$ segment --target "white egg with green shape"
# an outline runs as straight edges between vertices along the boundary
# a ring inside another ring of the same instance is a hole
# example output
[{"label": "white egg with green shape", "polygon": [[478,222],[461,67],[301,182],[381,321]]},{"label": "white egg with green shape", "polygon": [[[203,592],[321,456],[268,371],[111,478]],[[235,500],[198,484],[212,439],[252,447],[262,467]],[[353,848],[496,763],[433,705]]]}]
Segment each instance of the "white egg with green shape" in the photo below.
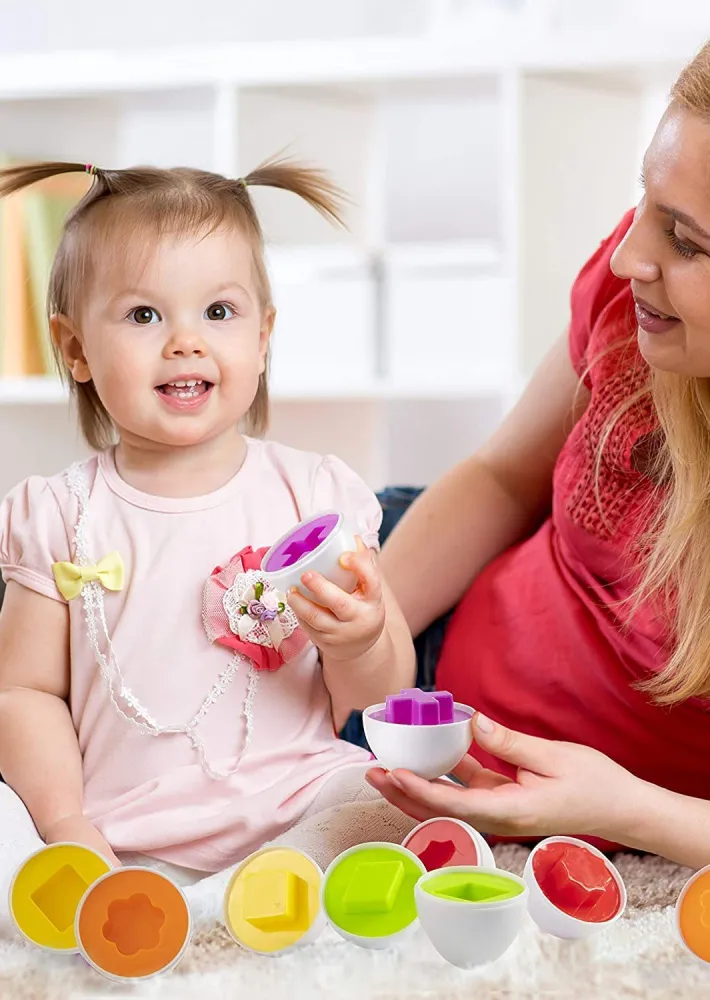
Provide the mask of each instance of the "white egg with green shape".
[{"label": "white egg with green shape", "polygon": [[326,870],[322,888],[322,905],[328,921],[338,934],[348,941],[363,948],[380,950],[393,946],[413,931],[418,922],[414,890],[417,882],[426,870],[422,862],[411,852],[399,845],[375,842],[351,848],[338,856]]},{"label": "white egg with green shape", "polygon": [[418,916],[423,930],[440,956],[449,963],[463,969],[472,969],[495,961],[503,955],[516,940],[526,918],[529,890],[522,878],[500,869],[474,866],[461,866],[432,871],[421,878],[415,889]]}]

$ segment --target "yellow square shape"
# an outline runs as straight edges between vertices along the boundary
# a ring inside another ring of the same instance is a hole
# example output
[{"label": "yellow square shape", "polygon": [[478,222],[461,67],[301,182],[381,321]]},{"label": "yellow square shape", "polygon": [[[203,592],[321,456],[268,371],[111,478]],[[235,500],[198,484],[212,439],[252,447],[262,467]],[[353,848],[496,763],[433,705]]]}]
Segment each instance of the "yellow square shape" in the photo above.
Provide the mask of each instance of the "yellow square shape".
[{"label": "yellow square shape", "polygon": [[243,917],[248,923],[265,932],[274,932],[298,930],[304,917],[307,889],[306,883],[292,872],[285,870],[263,870],[246,876],[244,881],[243,898]]},{"label": "yellow square shape", "polygon": [[31,899],[44,915],[58,931],[64,932],[73,924],[78,905],[88,886],[84,879],[79,875],[71,865],[65,864],[31,894]]}]

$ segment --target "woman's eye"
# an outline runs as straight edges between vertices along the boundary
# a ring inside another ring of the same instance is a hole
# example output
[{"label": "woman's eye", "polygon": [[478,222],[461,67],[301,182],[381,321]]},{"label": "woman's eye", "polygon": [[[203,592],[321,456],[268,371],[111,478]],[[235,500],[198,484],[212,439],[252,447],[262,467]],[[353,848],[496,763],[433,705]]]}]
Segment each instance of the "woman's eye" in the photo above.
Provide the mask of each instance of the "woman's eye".
[{"label": "woman's eye", "polygon": [[134,309],[129,313],[129,317],[132,322],[142,325],[148,325],[160,321],[160,315],[153,307],[141,306]]},{"label": "woman's eye", "polygon": [[666,230],[666,235],[674,251],[680,256],[687,259],[691,259],[703,252],[700,248],[692,244],[686,243],[680,239],[673,228]]},{"label": "woman's eye", "polygon": [[232,307],[223,302],[218,302],[210,305],[205,312],[205,316],[208,320],[219,321],[232,318],[236,315]]}]

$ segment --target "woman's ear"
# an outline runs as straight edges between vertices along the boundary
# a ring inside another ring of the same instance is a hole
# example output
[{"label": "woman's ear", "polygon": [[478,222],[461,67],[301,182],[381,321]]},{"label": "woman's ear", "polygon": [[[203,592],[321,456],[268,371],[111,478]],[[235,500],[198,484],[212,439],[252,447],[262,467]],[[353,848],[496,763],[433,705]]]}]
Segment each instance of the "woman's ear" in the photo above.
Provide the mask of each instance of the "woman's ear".
[{"label": "woman's ear", "polygon": [[264,310],[260,330],[259,347],[260,361],[261,359],[260,373],[264,372],[266,368],[266,362],[270,340],[273,329],[276,316],[276,310],[271,306]]},{"label": "woman's ear", "polygon": [[63,359],[66,366],[75,382],[91,382],[91,374],[83,350],[83,345],[80,331],[69,318],[61,314],[55,314],[50,317],[49,323],[52,338]]}]

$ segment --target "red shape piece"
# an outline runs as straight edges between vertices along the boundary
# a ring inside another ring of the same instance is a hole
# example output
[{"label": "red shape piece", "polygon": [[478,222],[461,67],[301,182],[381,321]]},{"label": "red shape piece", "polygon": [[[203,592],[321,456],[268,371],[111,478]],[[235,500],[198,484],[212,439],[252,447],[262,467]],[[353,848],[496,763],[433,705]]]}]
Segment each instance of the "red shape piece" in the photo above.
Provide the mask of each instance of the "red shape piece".
[{"label": "red shape piece", "polygon": [[456,846],[452,840],[440,841],[432,840],[418,856],[429,872],[443,867],[449,862],[456,852]]},{"label": "red shape piece", "polygon": [[587,922],[600,923],[609,920],[617,913],[621,903],[621,896],[618,884],[605,861],[584,847],[562,842],[554,842],[537,851],[533,859],[533,870],[535,878],[544,895],[561,911],[573,917]]},{"label": "red shape piece", "polygon": [[450,819],[440,818],[425,824],[412,832],[402,845],[418,856],[429,871],[454,865],[480,865],[480,860],[476,844],[468,830]]}]

